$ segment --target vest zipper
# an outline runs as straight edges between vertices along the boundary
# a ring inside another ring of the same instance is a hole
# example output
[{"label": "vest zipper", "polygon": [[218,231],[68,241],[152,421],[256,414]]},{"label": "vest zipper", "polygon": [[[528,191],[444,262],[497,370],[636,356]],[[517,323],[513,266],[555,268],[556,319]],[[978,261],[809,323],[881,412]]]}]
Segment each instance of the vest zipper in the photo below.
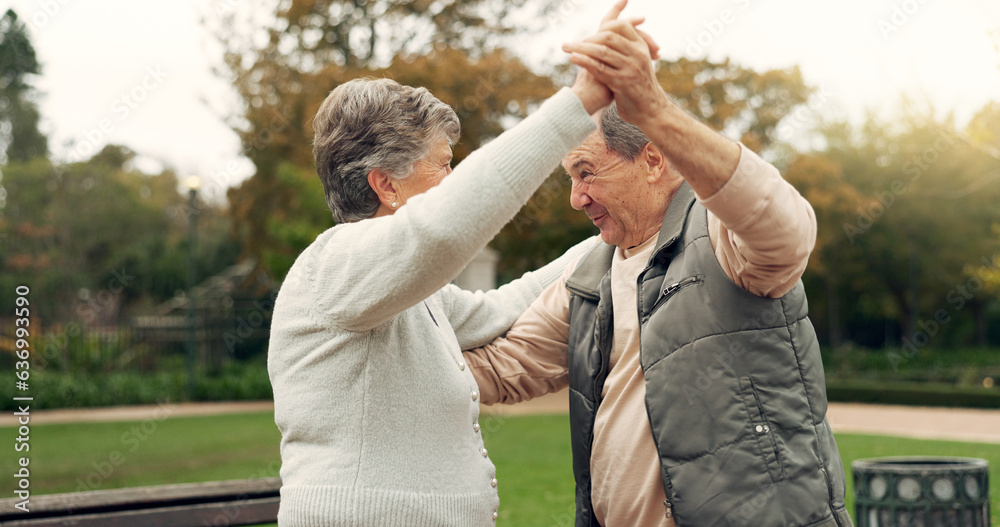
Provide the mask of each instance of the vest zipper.
[{"label": "vest zipper", "polygon": [[685,278],[675,283],[670,285],[665,289],[663,294],[664,298],[671,296],[675,293],[680,289],[686,286],[694,284],[702,281],[702,277],[699,275],[693,275]]},{"label": "vest zipper", "polygon": [[682,279],[665,287],[661,296],[657,300],[649,312],[651,314],[662,304],[668,299],[682,289],[689,286],[703,282],[704,278],[702,275],[692,275]]}]

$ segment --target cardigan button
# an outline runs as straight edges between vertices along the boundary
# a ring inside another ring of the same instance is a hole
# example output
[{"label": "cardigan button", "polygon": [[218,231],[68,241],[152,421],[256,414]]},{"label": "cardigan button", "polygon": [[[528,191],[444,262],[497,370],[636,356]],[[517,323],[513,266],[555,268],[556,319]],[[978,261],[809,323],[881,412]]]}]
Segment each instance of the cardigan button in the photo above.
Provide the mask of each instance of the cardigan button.
[{"label": "cardigan button", "polygon": [[478,392],[476,391],[472,391],[471,394],[471,399],[474,401],[478,400],[479,396]]},{"label": "cardigan button", "polygon": [[480,452],[481,454],[484,458],[488,457],[488,451],[486,448],[482,448]]},{"label": "cardigan button", "polygon": [[466,367],[466,363],[464,362],[459,362],[458,365],[459,369],[463,371],[464,371]]},{"label": "cardigan button", "polygon": [[480,432],[481,428],[478,422],[479,421],[475,421],[473,426],[474,430],[476,433]]},{"label": "cardigan button", "polygon": [[492,478],[490,482],[491,486],[495,488],[498,486],[498,481],[496,478]]},{"label": "cardigan button", "polygon": [[498,511],[496,510],[495,511],[494,509],[492,517],[495,522],[498,518]]},{"label": "cardigan button", "polygon": [[760,425],[756,425],[755,430],[758,433],[763,433],[764,431],[764,427]]}]

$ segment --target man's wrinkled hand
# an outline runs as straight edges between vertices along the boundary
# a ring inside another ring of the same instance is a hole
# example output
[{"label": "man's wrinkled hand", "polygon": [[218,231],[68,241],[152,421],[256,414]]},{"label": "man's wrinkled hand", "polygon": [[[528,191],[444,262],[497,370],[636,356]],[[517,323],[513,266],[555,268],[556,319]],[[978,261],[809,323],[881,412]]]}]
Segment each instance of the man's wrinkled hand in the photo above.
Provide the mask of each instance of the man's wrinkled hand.
[{"label": "man's wrinkled hand", "polygon": [[640,126],[643,120],[654,118],[670,102],[655,77],[652,61],[658,57],[659,48],[650,36],[636,27],[645,20],[639,17],[620,21],[618,17],[628,1],[620,0],[602,20],[598,33],[580,42],[565,44],[563,50],[570,53],[570,59],[612,92],[622,118]]}]

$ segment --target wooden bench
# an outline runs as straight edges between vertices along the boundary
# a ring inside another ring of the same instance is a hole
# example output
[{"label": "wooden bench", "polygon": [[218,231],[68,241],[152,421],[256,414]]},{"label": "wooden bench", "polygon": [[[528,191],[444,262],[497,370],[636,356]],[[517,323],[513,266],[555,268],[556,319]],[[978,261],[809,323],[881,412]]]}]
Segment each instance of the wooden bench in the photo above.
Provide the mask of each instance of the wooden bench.
[{"label": "wooden bench", "polygon": [[80,527],[176,527],[243,526],[276,522],[279,502],[280,478],[269,478],[155,486],[31,496],[27,513],[14,508],[21,500],[17,498],[0,500],[0,526],[7,527],[75,526]]}]

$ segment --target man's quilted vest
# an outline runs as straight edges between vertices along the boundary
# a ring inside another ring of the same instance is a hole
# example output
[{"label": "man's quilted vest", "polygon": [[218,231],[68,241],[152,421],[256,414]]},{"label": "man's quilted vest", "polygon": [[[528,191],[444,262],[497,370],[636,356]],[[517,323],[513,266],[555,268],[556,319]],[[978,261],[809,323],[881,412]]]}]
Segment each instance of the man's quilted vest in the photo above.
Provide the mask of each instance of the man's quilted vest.
[{"label": "man's quilted vest", "polygon": [[[773,527],[806,526],[841,527],[853,525],[844,507],[845,477],[841,460],[826,418],[827,400],[819,346],[807,313],[807,301],[801,281],[781,299],[759,298],[736,285],[722,270],[709,240],[706,209],[696,201],[693,191],[684,183],[668,207],[650,263],[637,280],[637,303],[640,325],[640,357],[645,379],[647,412],[658,453],[662,479],[666,493],[665,514],[672,515],[678,527],[738,526]],[[566,284],[571,294],[569,356],[571,432],[577,493],[576,526],[597,526],[591,506],[590,462],[595,414],[599,406],[611,348],[613,321],[610,270],[614,247],[602,245],[586,256]]]}]

